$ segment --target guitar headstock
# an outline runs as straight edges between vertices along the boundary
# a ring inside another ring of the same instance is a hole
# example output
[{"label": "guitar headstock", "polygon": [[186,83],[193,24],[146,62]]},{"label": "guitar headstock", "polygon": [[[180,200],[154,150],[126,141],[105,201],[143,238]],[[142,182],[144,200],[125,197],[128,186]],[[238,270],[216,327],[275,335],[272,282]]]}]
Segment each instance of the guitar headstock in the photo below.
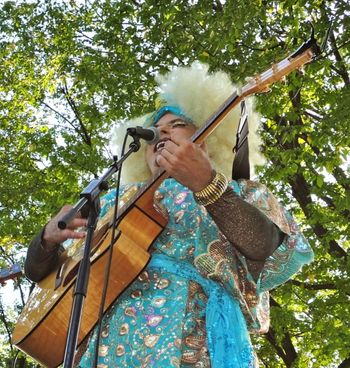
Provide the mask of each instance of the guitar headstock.
[{"label": "guitar headstock", "polygon": [[247,84],[242,87],[240,95],[244,98],[251,95],[258,93],[266,92],[269,90],[269,86],[275,82],[280,80],[291,72],[302,67],[304,64],[308,63],[314,59],[317,54],[316,48],[314,44],[310,44],[308,48],[302,47],[300,52],[296,52],[289,56],[283,60],[273,65],[267,70],[261,74],[259,74],[252,78]]}]

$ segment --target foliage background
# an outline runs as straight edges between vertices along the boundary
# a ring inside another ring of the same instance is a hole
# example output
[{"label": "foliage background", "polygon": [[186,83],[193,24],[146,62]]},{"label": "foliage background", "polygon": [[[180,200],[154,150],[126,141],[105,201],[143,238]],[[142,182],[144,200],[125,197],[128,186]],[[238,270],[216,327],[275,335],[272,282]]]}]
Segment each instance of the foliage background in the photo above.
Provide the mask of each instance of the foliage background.
[{"label": "foliage background", "polygon": [[[113,121],[151,111],[155,99],[153,74],[165,71],[175,65],[188,64],[197,59],[208,63],[212,70],[221,69],[229,73],[235,82],[240,82],[282,59],[309,37],[311,21],[314,25],[316,38],[321,40],[332,22],[332,26],[323,56],[300,71],[291,74],[284,83],[275,84],[270,94],[258,96],[258,109],[263,117],[262,135],[268,163],[261,171],[260,177],[294,213],[315,250],[316,260],[294,279],[271,293],[272,325],[268,334],[254,338],[262,367],[350,367],[349,232],[350,185],[349,180],[350,81],[349,74],[350,40],[350,7],[348,1],[302,0],[273,1],[265,0],[192,1],[168,0],[82,1],[29,0],[25,1],[1,1],[0,9],[0,267],[4,268],[17,261],[22,262],[28,242],[48,219],[66,202],[75,203],[78,194],[85,184],[108,165],[110,158],[106,136]],[[18,296],[14,305],[6,305],[3,294],[0,300],[0,367],[35,367],[35,363],[11,346],[10,335],[17,316],[28,295],[30,283],[24,278],[17,278],[11,285]]]}]

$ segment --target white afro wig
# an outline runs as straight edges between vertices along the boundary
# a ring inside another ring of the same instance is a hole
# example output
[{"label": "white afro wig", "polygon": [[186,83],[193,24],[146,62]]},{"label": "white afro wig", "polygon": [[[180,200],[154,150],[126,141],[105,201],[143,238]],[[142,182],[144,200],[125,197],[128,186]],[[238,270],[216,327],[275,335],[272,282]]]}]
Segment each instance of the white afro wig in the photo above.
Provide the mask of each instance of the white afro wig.
[{"label": "white afro wig", "polygon": [[[202,126],[212,114],[216,112],[226,99],[233,94],[237,88],[231,82],[227,74],[222,72],[208,73],[209,66],[195,61],[190,67],[178,67],[166,74],[157,76],[156,80],[159,86],[161,97],[166,99],[168,105],[179,107],[184,114],[193,121],[197,127]],[[209,155],[216,171],[221,172],[230,178],[232,173],[232,165],[234,157],[232,149],[235,145],[237,129],[240,116],[240,106],[236,106],[221,122],[211,135],[206,139]],[[127,183],[144,181],[150,178],[151,174],[148,168],[145,157],[145,144],[142,144],[140,150],[129,157],[123,165],[122,182]],[[261,141],[257,132],[259,117],[253,110],[252,101],[245,101],[248,110],[249,132],[249,157],[251,169],[251,175],[254,176],[254,166],[264,164],[264,159],[259,148]],[[120,154],[123,140],[128,127],[144,125],[151,115],[147,115],[127,121],[118,122],[112,131],[111,143],[113,152]]]}]

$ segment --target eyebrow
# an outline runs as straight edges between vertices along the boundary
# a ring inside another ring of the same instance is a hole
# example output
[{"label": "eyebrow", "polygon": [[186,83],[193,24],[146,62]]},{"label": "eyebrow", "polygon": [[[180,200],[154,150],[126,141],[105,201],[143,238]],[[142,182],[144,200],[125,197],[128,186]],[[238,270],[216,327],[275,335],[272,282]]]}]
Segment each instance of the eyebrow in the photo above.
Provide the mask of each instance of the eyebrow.
[{"label": "eyebrow", "polygon": [[[166,123],[167,124],[172,124],[178,121],[181,121],[188,124],[194,124],[190,122],[185,120],[186,119],[179,118],[175,118],[171,120]],[[155,127],[158,127],[158,121],[155,125]]]}]

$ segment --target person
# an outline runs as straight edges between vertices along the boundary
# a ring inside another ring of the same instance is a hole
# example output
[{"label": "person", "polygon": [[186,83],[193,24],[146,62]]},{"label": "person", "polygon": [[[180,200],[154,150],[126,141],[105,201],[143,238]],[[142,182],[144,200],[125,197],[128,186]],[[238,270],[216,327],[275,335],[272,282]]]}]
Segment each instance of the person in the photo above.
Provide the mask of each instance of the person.
[{"label": "person", "polygon": [[[151,247],[151,261],[132,284],[122,293],[104,317],[98,353],[98,367],[221,367],[257,367],[258,361],[249,337],[250,333],[267,332],[269,321],[268,291],[286,281],[305,264],[313,260],[313,252],[292,217],[263,184],[249,180],[228,180],[227,169],[232,160],[227,158],[227,146],[232,144],[228,126],[238,124],[237,112],[229,114],[207,142],[200,144],[192,143],[191,138],[204,121],[225,99],[234,89],[227,76],[220,72],[210,74],[206,65],[196,63],[189,67],[179,67],[157,79],[161,92],[155,112],[134,120],[117,125],[114,142],[119,146],[122,135],[119,130],[141,121],[147,127],[154,125],[159,130],[160,138],[156,144],[145,146],[131,159],[125,173],[126,182],[121,189],[121,201],[129,197],[135,188],[140,188],[146,177],[163,169],[170,176],[162,182],[154,196],[155,206],[167,217],[168,223]],[[25,272],[30,279],[38,281],[47,275],[56,265],[65,239],[84,237],[84,232],[75,230],[86,225],[86,219],[75,218],[65,230],[58,229],[57,221],[70,207],[64,207],[43,229],[30,244],[25,265]],[[80,359],[79,367],[93,367],[95,332],[93,332],[86,350]],[[101,198],[101,218],[113,205],[114,189]],[[257,139],[253,137],[253,143],[255,152]]]}]

